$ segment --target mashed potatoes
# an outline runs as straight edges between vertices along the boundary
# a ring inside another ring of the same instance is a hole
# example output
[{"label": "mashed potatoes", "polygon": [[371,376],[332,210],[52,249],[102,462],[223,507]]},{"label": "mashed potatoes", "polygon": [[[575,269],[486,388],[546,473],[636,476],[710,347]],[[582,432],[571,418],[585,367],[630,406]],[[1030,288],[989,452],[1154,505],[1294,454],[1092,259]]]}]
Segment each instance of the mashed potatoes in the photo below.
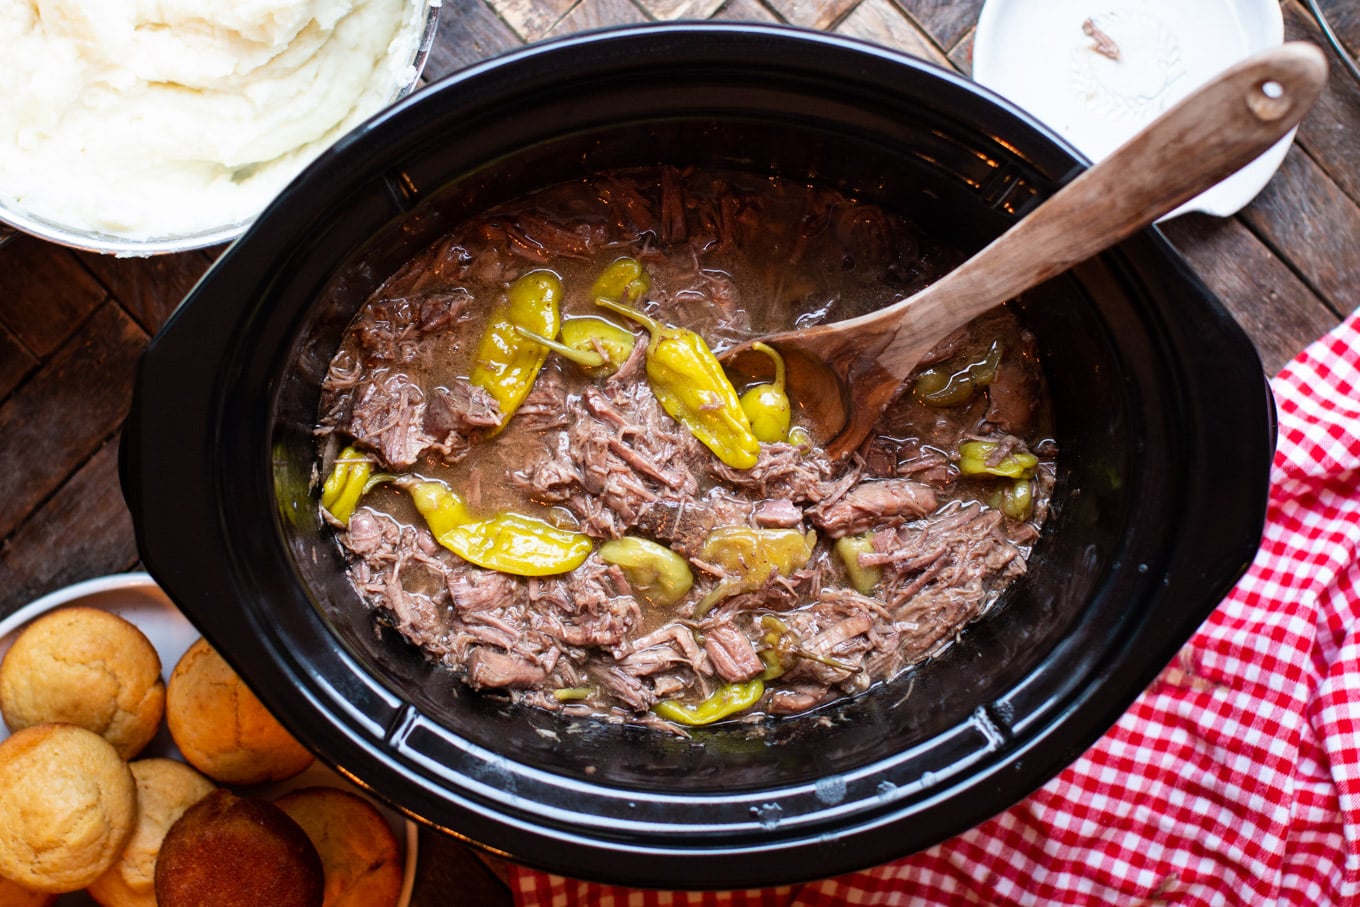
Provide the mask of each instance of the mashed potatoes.
[{"label": "mashed potatoes", "polygon": [[0,74],[0,204],[60,227],[135,239],[180,237],[240,223],[255,216],[293,175],[339,136],[381,108],[414,75],[411,66],[426,8],[419,0],[0,0],[0,47],[5,48]]}]

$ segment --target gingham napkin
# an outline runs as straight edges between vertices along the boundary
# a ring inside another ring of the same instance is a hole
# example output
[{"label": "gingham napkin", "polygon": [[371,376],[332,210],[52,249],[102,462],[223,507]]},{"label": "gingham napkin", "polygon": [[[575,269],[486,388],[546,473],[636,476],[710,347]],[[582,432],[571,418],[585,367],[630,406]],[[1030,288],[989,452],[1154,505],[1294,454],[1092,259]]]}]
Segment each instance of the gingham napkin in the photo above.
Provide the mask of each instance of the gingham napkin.
[{"label": "gingham napkin", "polygon": [[1111,730],[1076,763],[1015,807],[925,852],[865,871],[790,888],[736,892],[657,892],[596,885],[514,866],[511,879],[517,903],[527,905],[825,907],[829,905],[1049,905],[1341,905],[1360,901],[1360,465],[1360,310],[1297,357],[1272,382],[1279,414],[1279,436],[1264,540],[1250,570],[1171,663]]}]

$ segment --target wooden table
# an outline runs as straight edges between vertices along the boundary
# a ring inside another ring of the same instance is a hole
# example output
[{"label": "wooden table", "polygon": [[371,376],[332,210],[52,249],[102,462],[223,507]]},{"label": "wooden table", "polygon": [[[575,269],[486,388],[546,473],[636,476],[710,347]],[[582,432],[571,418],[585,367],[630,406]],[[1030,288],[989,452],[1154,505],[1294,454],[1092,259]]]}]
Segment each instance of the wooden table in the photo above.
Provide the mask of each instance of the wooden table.
[{"label": "wooden table", "polygon": [[[48,591],[86,578],[135,569],[139,561],[131,521],[120,494],[116,468],[119,432],[129,406],[138,354],[214,257],[216,249],[148,259],[121,259],[73,251],[23,236],[0,246],[0,465],[0,618]],[[1334,65],[1329,87],[1302,127],[1279,172],[1251,206],[1229,220],[1189,214],[1166,225],[1165,232],[1255,341],[1266,370],[1272,374],[1310,342],[1360,305],[1360,85]],[[431,81],[491,55],[543,39],[597,26],[688,18],[783,22],[865,38],[969,72],[973,30],[983,0],[514,0],[446,0],[425,75]],[[509,904],[509,893],[497,875],[457,840],[423,832],[415,904]],[[1360,51],[1360,5],[1336,0],[1322,5],[1344,42]],[[1297,0],[1283,3],[1287,37],[1322,41],[1315,22]]]}]

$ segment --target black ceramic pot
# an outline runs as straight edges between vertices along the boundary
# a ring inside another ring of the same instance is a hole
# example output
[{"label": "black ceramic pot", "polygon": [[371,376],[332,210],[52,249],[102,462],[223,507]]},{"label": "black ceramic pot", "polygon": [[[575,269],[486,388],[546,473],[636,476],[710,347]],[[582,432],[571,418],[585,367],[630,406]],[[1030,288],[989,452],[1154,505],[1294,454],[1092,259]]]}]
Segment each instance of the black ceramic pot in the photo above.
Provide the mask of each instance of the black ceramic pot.
[{"label": "black ceramic pot", "polygon": [[957,75],[879,48],[820,34],[752,25],[681,24],[588,34],[526,49],[466,70],[406,100],[347,138],[303,174],[215,264],[145,353],[122,453],[123,482],[147,568],[288,727],[327,762],[412,816],[528,863],[569,875],[642,886],[731,887],[806,880],[891,860],[961,832],[1021,799],[1080,755],[1115,721],[1227,592],[1255,553],[1262,525],[1273,442],[1273,408],[1259,362],[1247,338],[1158,233],[1149,230],[1024,298],[1019,309],[1039,340],[1053,394],[1061,479],[1028,575],[963,640],[925,668],[816,715],[773,722],[760,735],[743,726],[696,729],[691,739],[513,709],[467,691],[375,624],[345,580],[339,548],[317,517],[315,424],[319,382],[344,326],[365,296],[402,261],[464,216],[548,183],[617,166],[668,163],[751,170],[828,183],[896,210],[971,252],[1083,168],[1080,158],[1045,128]]}]

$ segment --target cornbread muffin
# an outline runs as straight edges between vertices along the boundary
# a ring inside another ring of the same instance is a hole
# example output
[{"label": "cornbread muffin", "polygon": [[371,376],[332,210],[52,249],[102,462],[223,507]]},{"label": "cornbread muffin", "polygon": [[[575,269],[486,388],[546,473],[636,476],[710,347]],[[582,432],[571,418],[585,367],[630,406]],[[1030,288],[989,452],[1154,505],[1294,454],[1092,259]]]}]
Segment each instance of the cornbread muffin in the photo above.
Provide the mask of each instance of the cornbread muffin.
[{"label": "cornbread muffin", "polygon": [[166,702],[167,725],[175,742],[189,763],[219,783],[248,785],[291,777],[309,766],[314,757],[285,730],[205,639],[200,638],[182,655],[168,682]]},{"label": "cornbread muffin", "polygon": [[72,725],[56,724],[25,728],[0,744],[0,875],[35,891],[57,893],[79,889],[89,885],[117,859],[132,833],[137,817],[136,788],[132,773],[109,742],[93,732]]},{"label": "cornbread muffin", "polygon": [[277,798],[274,803],[300,825],[320,854],[325,882],[324,907],[394,907],[400,896],[403,872],[398,842],[387,822],[374,806],[360,796],[331,787],[310,787],[292,791]]},{"label": "cornbread muffin", "polygon": [[214,783],[184,763],[162,758],[150,758],[129,763],[136,784],[138,816],[132,835],[117,861],[88,887],[89,895],[104,907],[157,907],[154,885],[155,866],[162,842],[170,826],[191,806],[216,789]]},{"label": "cornbread muffin", "polygon": [[49,907],[56,902],[56,895],[28,889],[0,876],[0,907]]},{"label": "cornbread muffin", "polygon": [[134,757],[155,735],[163,714],[165,693],[160,659],[153,645],[136,626],[115,614],[93,607],[71,606],[47,613],[29,624],[18,636],[0,664],[0,712],[11,732],[46,723],[67,723],[86,728],[108,739],[125,760]]},{"label": "cornbread muffin", "polygon": [[166,832],[155,868],[155,891],[158,907],[322,907],[324,886],[322,865],[316,850],[301,828],[278,807],[261,800],[240,797],[218,788],[186,811]]}]

